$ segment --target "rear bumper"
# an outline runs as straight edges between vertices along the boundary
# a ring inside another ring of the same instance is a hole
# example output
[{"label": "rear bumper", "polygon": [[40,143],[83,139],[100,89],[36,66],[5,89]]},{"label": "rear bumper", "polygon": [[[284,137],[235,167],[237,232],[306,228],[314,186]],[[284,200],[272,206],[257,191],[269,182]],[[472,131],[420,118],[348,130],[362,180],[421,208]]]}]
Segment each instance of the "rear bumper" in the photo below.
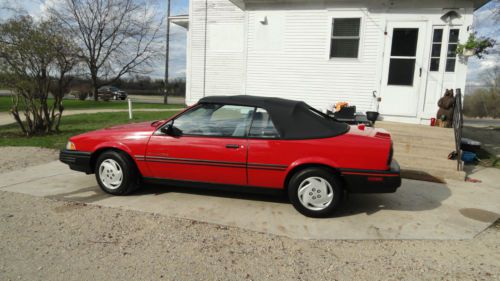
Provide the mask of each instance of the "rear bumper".
[{"label": "rear bumper", "polygon": [[91,153],[90,152],[86,152],[66,150],[61,150],[60,153],[59,160],[64,163],[69,165],[70,169],[77,171],[84,172],[88,174],[92,173],[92,170],[90,164],[91,157]]},{"label": "rear bumper", "polygon": [[346,184],[347,190],[352,193],[394,193],[401,185],[400,166],[395,160],[391,160],[390,170],[381,171],[375,170],[342,169],[341,174]]}]

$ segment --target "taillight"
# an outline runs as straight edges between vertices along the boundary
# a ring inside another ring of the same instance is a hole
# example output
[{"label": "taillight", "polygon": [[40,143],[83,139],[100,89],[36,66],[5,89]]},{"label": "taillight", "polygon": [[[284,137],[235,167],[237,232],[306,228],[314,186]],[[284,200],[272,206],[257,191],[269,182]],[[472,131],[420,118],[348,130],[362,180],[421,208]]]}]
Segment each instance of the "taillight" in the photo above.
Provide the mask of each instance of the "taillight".
[{"label": "taillight", "polygon": [[387,162],[387,165],[390,167],[392,161],[393,155],[393,142],[391,141],[389,154]]}]

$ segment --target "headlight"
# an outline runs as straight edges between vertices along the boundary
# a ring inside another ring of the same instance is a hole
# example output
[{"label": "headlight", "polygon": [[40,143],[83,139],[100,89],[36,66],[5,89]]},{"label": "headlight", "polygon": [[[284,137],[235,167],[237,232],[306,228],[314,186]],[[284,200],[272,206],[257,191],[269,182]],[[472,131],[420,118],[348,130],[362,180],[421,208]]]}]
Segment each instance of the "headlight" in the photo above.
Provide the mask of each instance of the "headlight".
[{"label": "headlight", "polygon": [[76,147],[74,143],[70,141],[69,140],[66,146],[66,150],[76,150]]}]

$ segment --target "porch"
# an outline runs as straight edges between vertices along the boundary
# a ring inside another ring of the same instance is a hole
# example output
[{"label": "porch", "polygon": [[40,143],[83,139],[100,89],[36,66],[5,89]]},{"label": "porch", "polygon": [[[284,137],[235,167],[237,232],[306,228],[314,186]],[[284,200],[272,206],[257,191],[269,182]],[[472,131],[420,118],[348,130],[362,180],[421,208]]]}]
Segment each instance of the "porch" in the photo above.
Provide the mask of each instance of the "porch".
[{"label": "porch", "polygon": [[404,178],[443,182],[446,179],[465,180],[465,172],[461,171],[457,171],[457,160],[447,160],[448,154],[455,150],[455,140],[453,128],[447,128],[433,127],[426,125],[400,123],[385,121],[378,121],[375,125],[375,127],[384,129],[390,132],[393,140],[394,150],[394,157],[401,166],[402,174]]}]

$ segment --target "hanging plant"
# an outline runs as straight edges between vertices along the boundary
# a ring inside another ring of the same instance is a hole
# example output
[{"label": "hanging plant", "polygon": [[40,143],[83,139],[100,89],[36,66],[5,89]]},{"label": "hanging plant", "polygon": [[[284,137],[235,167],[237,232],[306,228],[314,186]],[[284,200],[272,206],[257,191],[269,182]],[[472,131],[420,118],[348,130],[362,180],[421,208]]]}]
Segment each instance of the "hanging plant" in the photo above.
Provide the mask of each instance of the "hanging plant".
[{"label": "hanging plant", "polygon": [[493,47],[496,42],[492,38],[477,37],[475,33],[471,33],[467,41],[463,44],[458,44],[457,49],[457,53],[463,56],[467,57],[476,55],[475,56],[481,59],[484,54],[488,54],[487,49]]}]

